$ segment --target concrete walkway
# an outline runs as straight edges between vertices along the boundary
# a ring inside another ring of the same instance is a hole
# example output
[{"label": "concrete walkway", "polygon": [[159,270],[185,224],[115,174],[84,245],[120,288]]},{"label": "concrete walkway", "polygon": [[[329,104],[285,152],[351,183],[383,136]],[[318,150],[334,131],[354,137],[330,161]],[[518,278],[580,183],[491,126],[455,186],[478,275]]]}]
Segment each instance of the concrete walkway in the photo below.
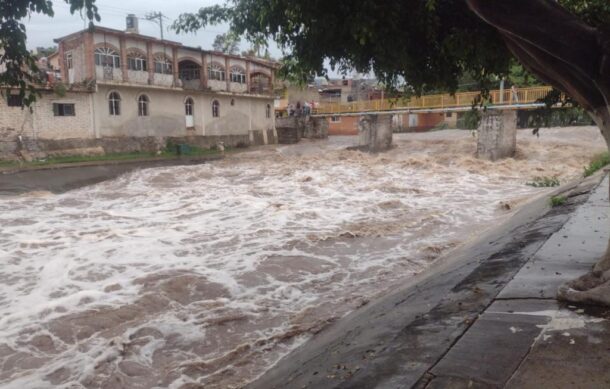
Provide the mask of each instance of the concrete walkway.
[{"label": "concrete walkway", "polygon": [[567,189],[568,203],[550,210],[545,199],[529,204],[508,222],[470,245],[455,252],[432,271],[414,280],[402,289],[346,317],[285,358],[249,387],[257,388],[610,388],[610,311],[602,308],[568,306],[555,300],[558,286],[587,272],[606,250],[610,232],[610,210],[608,199],[608,176],[601,184],[599,175]]},{"label": "concrete walkway", "polygon": [[608,198],[608,177],[584,203],[579,206],[564,226],[550,237],[542,247],[503,289],[492,303],[441,360],[430,369],[421,386],[428,388],[455,387],[493,387],[526,388],[610,388],[610,324],[608,312],[598,309],[585,310],[559,303],[554,298],[560,285],[589,271],[606,250],[610,223],[610,210]]}]

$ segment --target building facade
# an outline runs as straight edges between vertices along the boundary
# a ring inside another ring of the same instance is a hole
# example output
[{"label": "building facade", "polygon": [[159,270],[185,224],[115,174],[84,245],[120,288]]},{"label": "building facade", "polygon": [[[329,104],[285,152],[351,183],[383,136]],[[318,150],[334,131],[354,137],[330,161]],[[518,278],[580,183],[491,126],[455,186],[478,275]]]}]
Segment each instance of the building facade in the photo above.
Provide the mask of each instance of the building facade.
[{"label": "building facade", "polygon": [[141,35],[133,25],[125,31],[96,26],[55,40],[59,52],[49,60],[59,68],[60,79],[41,86],[41,96],[31,110],[23,109],[14,91],[8,91],[6,99],[0,99],[0,134],[6,143],[8,135],[42,139],[90,138],[120,137],[245,136],[253,143],[258,140],[268,143],[274,131],[274,105],[273,88],[275,63],[257,58],[236,56],[184,46],[180,43]]}]

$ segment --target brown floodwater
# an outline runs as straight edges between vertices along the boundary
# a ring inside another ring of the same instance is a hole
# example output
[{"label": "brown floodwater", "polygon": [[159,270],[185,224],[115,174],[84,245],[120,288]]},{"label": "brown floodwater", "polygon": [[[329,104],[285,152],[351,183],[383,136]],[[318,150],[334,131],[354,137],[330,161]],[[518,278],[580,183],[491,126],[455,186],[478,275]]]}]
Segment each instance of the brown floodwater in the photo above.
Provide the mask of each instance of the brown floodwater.
[{"label": "brown floodwater", "polygon": [[475,141],[468,131],[450,131],[395,136],[396,149],[377,155],[345,150],[356,138],[342,137],[296,145],[260,148],[205,165],[156,168],[133,172],[112,180],[57,195],[43,192],[0,198],[0,386],[8,388],[115,388],[190,387],[223,388],[242,387],[330,323],[392,289],[428,267],[440,255],[506,218],[521,204],[550,190],[524,185],[537,176],[557,176],[562,182],[579,177],[591,156],[606,149],[597,128],[543,129],[539,138],[520,130],[517,157],[494,163],[474,159]]}]

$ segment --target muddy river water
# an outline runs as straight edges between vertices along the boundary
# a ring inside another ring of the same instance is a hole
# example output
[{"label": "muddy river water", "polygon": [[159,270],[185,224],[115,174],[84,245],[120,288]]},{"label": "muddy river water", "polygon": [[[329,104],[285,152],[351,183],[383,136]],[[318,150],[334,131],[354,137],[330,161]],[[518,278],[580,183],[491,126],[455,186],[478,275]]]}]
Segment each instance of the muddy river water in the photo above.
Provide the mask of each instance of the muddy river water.
[{"label": "muddy river water", "polygon": [[344,149],[356,140],[348,137],[252,150],[204,165],[145,169],[118,178],[58,195],[42,192],[0,198],[0,386],[7,388],[115,388],[190,387],[223,388],[241,387],[273,365],[277,360],[335,320],[399,285],[407,278],[432,265],[435,258],[508,216],[521,204],[550,190],[524,185],[535,176],[558,176],[562,182],[579,176],[592,155],[606,148],[596,128],[542,130],[539,139],[526,130],[519,133],[517,158],[494,163],[474,159],[475,141],[467,130],[395,136],[396,149],[376,156]]}]

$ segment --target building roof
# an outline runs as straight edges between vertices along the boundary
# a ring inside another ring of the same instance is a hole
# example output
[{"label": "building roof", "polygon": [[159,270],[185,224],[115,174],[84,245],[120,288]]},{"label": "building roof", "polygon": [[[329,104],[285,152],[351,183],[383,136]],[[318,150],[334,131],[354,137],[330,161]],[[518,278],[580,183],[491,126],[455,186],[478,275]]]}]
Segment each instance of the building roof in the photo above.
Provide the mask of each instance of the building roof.
[{"label": "building roof", "polygon": [[78,36],[88,32],[99,32],[114,35],[122,36],[165,44],[182,48],[188,50],[196,51],[202,53],[227,57],[237,59],[246,59],[253,63],[277,69],[281,65],[276,61],[268,60],[256,57],[247,56],[247,57],[210,50],[204,50],[199,47],[185,46],[179,42],[168,40],[164,40],[151,36],[120,30],[99,26],[93,26],[93,27],[81,30],[59,38],[54,39],[54,42],[58,43]]},{"label": "building roof", "polygon": [[54,39],[54,42],[58,43],[65,40],[75,37],[87,32],[98,32],[121,36],[132,37],[139,39],[167,44],[177,46],[182,46],[181,42],[177,42],[168,40],[163,40],[155,37],[144,35],[138,33],[134,33],[100,26],[93,26],[90,28],[84,29],[59,38]]}]

